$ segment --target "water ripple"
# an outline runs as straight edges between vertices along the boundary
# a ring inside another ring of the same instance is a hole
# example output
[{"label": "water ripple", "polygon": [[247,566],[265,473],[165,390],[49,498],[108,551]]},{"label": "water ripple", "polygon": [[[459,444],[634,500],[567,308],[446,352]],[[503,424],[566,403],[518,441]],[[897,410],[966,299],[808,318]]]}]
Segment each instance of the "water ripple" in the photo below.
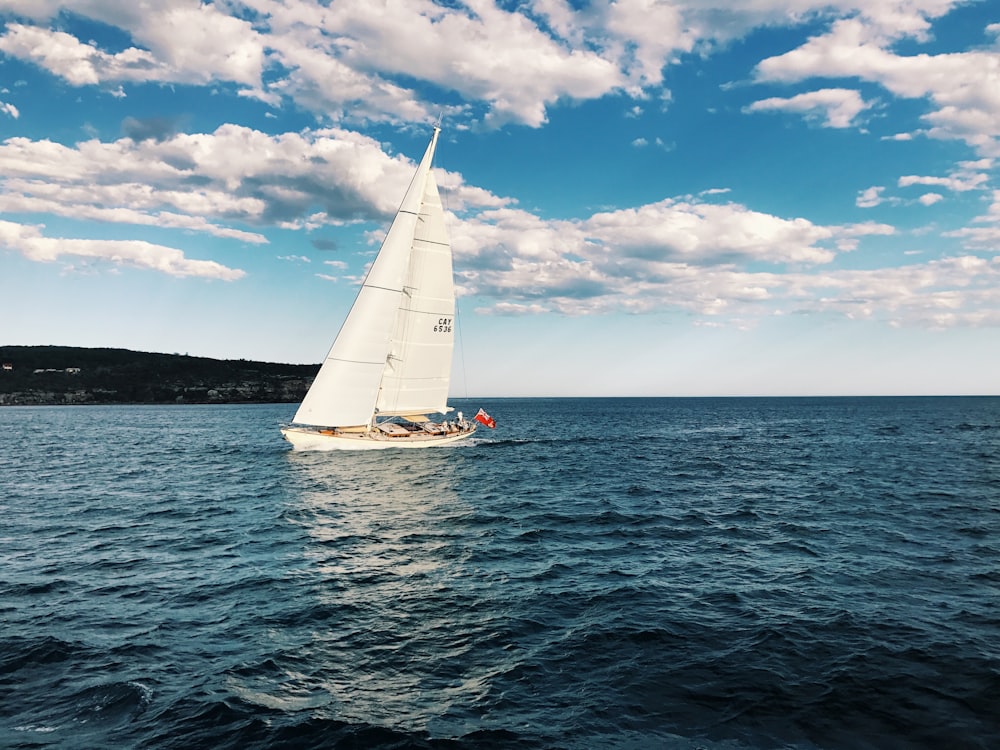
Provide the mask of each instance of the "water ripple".
[{"label": "water ripple", "polygon": [[1000,614],[1000,399],[562,399],[499,401],[487,408],[501,419],[501,430],[451,450],[349,455],[289,453],[277,434],[286,406],[14,408],[0,410],[3,526],[0,530],[0,746],[43,748],[655,748],[731,750],[754,748],[990,748],[1000,746]]}]

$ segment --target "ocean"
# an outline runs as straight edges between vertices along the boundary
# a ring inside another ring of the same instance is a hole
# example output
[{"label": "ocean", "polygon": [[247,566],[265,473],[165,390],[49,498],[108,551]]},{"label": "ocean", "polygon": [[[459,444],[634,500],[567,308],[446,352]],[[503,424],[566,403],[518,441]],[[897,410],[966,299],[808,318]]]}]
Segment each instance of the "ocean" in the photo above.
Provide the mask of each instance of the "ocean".
[{"label": "ocean", "polygon": [[499,423],[465,444],[422,451],[293,453],[277,429],[292,417],[294,405],[9,407],[0,411],[0,748],[510,748],[736,750],[767,748],[1000,748],[1000,398],[872,398],[592,399],[487,399],[456,402],[468,415],[483,406]]}]

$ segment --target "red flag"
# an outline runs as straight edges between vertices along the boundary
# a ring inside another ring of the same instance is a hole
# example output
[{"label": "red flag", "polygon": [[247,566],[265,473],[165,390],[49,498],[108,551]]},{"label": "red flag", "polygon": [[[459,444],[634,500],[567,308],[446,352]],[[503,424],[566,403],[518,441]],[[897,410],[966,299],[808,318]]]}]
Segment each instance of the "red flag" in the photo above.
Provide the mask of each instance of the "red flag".
[{"label": "red flag", "polygon": [[492,429],[496,428],[496,420],[490,416],[481,408],[480,408],[474,419],[484,425]]}]

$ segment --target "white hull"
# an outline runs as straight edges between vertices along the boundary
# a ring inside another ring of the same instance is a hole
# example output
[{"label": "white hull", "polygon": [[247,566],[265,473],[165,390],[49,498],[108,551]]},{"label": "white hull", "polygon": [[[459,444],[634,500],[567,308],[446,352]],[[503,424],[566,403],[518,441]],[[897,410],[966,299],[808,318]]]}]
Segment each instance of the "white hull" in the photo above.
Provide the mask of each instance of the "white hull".
[{"label": "white hull", "polygon": [[475,425],[461,432],[440,435],[426,433],[418,433],[403,437],[391,437],[377,432],[371,433],[351,433],[325,434],[309,427],[281,427],[281,434],[292,444],[294,451],[377,450],[395,448],[429,448],[453,443],[466,439],[476,431]]}]

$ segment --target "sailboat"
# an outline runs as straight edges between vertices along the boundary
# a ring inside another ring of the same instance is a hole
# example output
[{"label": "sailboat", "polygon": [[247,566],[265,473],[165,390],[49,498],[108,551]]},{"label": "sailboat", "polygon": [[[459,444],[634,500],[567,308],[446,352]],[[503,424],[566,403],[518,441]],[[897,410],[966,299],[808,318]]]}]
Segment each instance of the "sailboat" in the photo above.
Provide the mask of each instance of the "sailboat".
[{"label": "sailboat", "polygon": [[435,127],[431,140],[350,311],[316,377],[290,424],[281,426],[282,435],[298,450],[359,450],[397,447],[420,448],[443,445],[470,438],[479,424],[496,424],[482,410],[471,421],[458,412],[455,420],[432,421],[430,414],[446,415],[453,410],[447,406],[455,328],[455,303],[451,252],[441,201],[431,167],[440,129]]}]

